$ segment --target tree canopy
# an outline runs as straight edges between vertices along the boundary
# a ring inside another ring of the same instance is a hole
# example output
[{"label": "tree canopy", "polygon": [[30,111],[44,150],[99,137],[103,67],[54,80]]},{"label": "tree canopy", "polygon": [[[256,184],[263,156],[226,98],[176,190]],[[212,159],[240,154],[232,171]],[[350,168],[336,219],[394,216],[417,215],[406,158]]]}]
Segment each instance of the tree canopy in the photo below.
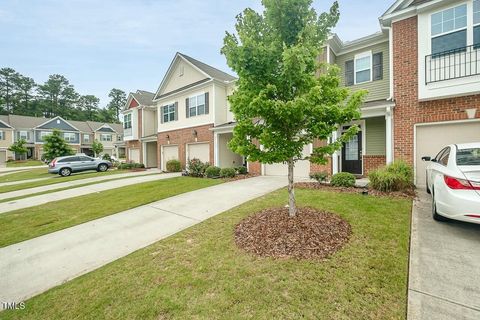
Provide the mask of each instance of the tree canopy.
[{"label": "tree canopy", "polygon": [[119,112],[123,106],[121,103],[126,101],[126,93],[119,89],[112,89],[110,96],[111,100],[103,109],[100,105],[100,99],[90,94],[82,95],[77,92],[74,87],[65,76],[57,74],[50,75],[47,81],[42,84],[38,84],[31,78],[21,74],[11,68],[0,68],[0,114],[11,114],[41,117],[50,117],[61,116],[68,120],[110,122],[119,122]]},{"label": "tree canopy", "polygon": [[[337,150],[356,133],[358,127],[352,126],[332,143],[325,143],[313,149],[313,153],[307,156],[303,154],[304,147],[317,141],[328,141],[339,126],[360,117],[359,109],[365,95],[365,91],[358,91],[352,94],[341,85],[337,67],[324,65],[321,69],[318,58],[330,31],[336,24],[339,18],[339,6],[335,1],[329,12],[318,15],[312,7],[312,0],[262,0],[265,11],[261,14],[249,8],[237,16],[236,34],[227,32],[221,52],[226,56],[227,63],[239,76],[234,93],[228,98],[237,123],[234,129],[234,135],[229,145],[232,150],[247,157],[248,161],[259,161],[263,163],[288,163],[290,215],[294,215],[296,211],[293,187],[294,166],[296,161],[306,159],[316,163],[325,163],[330,155]],[[318,77],[317,70],[323,70]]]}]

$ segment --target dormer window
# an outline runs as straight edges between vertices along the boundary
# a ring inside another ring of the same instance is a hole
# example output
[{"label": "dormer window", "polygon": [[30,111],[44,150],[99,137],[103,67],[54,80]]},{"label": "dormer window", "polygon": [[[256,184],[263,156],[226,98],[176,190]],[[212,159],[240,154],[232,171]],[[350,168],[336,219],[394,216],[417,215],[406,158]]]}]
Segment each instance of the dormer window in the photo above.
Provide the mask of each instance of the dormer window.
[{"label": "dormer window", "polygon": [[437,54],[455,50],[464,49],[467,45],[467,5],[464,4],[435,13],[431,15],[432,54]]}]

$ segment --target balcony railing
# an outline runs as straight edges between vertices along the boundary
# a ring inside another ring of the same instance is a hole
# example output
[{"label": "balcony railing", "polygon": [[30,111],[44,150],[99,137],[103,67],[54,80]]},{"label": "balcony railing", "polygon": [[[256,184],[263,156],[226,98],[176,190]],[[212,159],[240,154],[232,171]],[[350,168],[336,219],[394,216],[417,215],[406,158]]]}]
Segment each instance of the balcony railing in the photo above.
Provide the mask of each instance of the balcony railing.
[{"label": "balcony railing", "polygon": [[426,84],[448,80],[473,76],[480,75],[480,45],[477,45],[460,48],[425,56],[425,80]]}]

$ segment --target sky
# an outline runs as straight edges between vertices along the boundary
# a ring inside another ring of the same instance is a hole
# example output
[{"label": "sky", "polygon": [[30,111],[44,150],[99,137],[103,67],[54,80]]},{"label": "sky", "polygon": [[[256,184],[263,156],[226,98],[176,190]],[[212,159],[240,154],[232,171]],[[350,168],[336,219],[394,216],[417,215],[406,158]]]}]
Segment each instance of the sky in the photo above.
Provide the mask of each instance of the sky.
[{"label": "sky", "polygon": [[[0,67],[10,67],[24,75],[31,77],[38,83],[43,83],[52,74],[63,74],[81,95],[92,94],[101,99],[101,106],[108,104],[108,93],[112,87],[129,92],[139,89],[155,92],[176,52],[181,52],[227,72],[232,73],[227,66],[225,59],[220,53],[225,31],[234,31],[235,16],[248,7],[262,12],[260,0],[91,0],[0,0]],[[339,0],[341,17],[335,31],[345,42],[380,31],[378,17],[395,1],[391,0]],[[318,13],[328,10],[333,0],[314,0],[313,5]]]}]

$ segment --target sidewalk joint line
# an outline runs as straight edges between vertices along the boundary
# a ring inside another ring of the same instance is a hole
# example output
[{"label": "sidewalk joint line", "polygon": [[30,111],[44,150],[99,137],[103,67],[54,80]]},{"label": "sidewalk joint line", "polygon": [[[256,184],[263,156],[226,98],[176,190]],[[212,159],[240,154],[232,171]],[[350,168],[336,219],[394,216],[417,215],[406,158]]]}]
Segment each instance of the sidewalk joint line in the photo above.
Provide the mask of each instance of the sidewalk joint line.
[{"label": "sidewalk joint line", "polygon": [[474,306],[469,306],[459,302],[454,301],[450,299],[441,297],[436,295],[421,291],[414,289],[409,289],[409,291],[411,291],[424,295],[434,298],[444,301],[472,310],[480,312],[480,308],[478,308]]},{"label": "sidewalk joint line", "polygon": [[202,222],[204,220],[200,220],[195,218],[190,217],[177,213],[176,213],[172,211],[167,210],[158,208],[153,206],[154,205],[148,204],[146,206],[150,207],[157,210],[162,211],[169,213],[185,218],[193,220],[198,222]]}]

